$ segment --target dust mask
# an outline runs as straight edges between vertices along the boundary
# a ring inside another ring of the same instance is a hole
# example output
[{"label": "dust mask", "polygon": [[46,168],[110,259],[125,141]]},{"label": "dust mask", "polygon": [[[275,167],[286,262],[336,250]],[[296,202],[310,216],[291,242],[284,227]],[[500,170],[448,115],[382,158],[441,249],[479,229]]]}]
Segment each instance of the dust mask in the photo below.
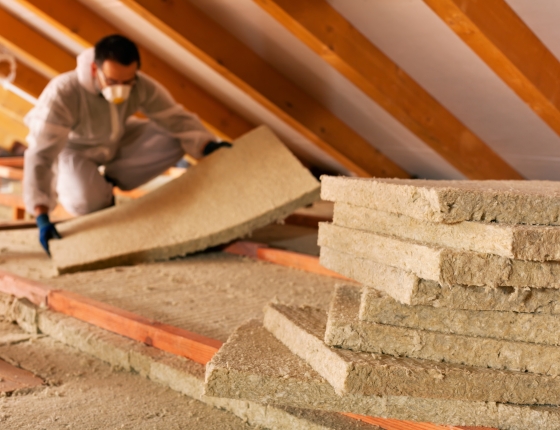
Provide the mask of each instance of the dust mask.
[{"label": "dust mask", "polygon": [[132,87],[132,85],[121,84],[107,85],[105,77],[101,70],[98,70],[98,76],[101,83],[106,86],[101,90],[101,92],[104,98],[109,102],[115,104],[120,104],[129,98]]},{"label": "dust mask", "polygon": [[101,92],[105,99],[111,103],[116,104],[120,104],[129,98],[130,93],[132,86],[128,85],[116,84],[118,85],[111,85],[107,86],[101,90]]}]

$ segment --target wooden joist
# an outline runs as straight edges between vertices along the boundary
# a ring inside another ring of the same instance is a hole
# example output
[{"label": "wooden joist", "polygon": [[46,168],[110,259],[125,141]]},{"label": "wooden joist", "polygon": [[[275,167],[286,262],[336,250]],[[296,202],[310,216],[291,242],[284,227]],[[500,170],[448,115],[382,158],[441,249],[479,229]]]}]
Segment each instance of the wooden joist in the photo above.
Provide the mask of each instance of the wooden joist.
[{"label": "wooden joist", "polygon": [[[223,342],[196,334],[180,328],[160,323],[110,305],[68,291],[52,289],[46,285],[2,271],[0,271],[0,292],[20,298],[26,298],[38,306],[42,306],[46,303],[49,309],[75,318],[165,351],[188,358],[202,364],[206,364],[219,349]],[[473,427],[439,426],[431,424],[363,416],[354,414],[343,414],[349,417],[390,430],[483,430],[483,428]]]},{"label": "wooden joist", "polygon": [[0,157],[0,166],[2,166],[13,167],[22,169],[24,164],[24,158],[21,156],[16,156],[14,157]]},{"label": "wooden joist", "polygon": [[68,315],[110,331],[144,343],[159,349],[188,358],[201,364],[206,364],[221,347],[222,342],[199,335],[180,328],[157,322],[141,316],[71,292],[60,290],[50,290],[47,299],[49,309]]},{"label": "wooden joist", "polygon": [[1,163],[1,158],[0,160],[0,178],[1,178],[20,181],[23,180],[23,170],[18,168],[3,166]]},{"label": "wooden joist", "polygon": [[558,95],[560,88],[560,62],[504,0],[423,0],[518,96],[560,136],[560,99]]},{"label": "wooden joist", "polygon": [[[163,61],[153,53],[139,45],[140,54],[142,58],[142,70],[163,84],[185,108],[198,114],[206,125],[215,133],[227,139],[234,139],[253,129],[254,125],[237,114],[203,89]],[[86,48],[91,46],[104,36],[121,32],[107,21],[80,3],[74,0],[58,0],[54,3],[50,0],[15,0],[19,4]]]},{"label": "wooden joist", "polygon": [[31,372],[14,366],[0,359],[0,393],[10,393],[16,390],[41,386],[44,381],[40,378]]},{"label": "wooden joist", "polygon": [[362,137],[292,82],[277,71],[252,50],[215,22],[187,2],[164,2],[157,0],[119,0],[124,4],[144,18],[196,57],[304,136],[312,143],[351,171],[362,176],[393,177],[408,177],[407,173],[378,151]]},{"label": "wooden joist", "polygon": [[498,430],[493,428],[483,427],[448,426],[444,426],[427,423],[421,423],[391,419],[363,416],[350,413],[345,413],[344,415],[366,423],[382,427],[385,430],[460,430]]},{"label": "wooden joist", "polygon": [[253,0],[292,33],[328,63],[342,74],[407,128],[469,179],[522,179],[522,176],[511,167],[477,136],[349,23],[346,19],[324,0]]},{"label": "wooden joist", "polygon": [[265,244],[247,241],[237,241],[223,248],[223,252],[250,257],[280,265],[306,271],[317,274],[324,275],[346,280],[350,280],[349,279],[320,265],[318,257],[299,253],[272,248]]}]

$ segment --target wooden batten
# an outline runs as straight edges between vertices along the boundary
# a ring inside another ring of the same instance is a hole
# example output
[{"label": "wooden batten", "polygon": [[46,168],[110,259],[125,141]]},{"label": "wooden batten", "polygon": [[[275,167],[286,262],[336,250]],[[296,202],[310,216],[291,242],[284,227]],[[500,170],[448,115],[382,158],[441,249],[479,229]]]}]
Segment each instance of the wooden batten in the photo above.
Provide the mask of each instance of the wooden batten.
[{"label": "wooden batten", "polygon": [[434,98],[359,32],[331,6],[324,0],[253,0],[306,45],[353,83],[397,120],[469,179],[523,179],[521,175],[517,172]]},{"label": "wooden batten", "polygon": [[560,90],[560,62],[504,0],[463,1],[459,0],[424,0],[427,5],[537,114],[551,128],[560,136],[560,100],[557,95]]}]

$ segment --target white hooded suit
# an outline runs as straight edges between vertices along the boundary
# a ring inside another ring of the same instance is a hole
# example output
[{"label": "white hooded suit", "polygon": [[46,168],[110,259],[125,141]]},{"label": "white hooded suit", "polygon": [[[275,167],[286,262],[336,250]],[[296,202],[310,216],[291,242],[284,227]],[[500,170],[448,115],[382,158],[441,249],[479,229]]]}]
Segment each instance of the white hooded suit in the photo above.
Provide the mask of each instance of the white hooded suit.
[{"label": "white hooded suit", "polygon": [[[155,177],[176,163],[186,153],[200,159],[205,144],[216,138],[201,123],[196,116],[185,111],[159,83],[140,72],[128,99],[120,105],[110,104],[95,87],[91,69],[95,51],[91,48],[79,55],[76,69],[52,79],[39,98],[38,102],[24,120],[30,131],[27,138],[29,147],[25,154],[24,198],[27,211],[33,214],[35,206],[43,205],[52,209],[56,204],[57,197],[68,212],[79,215],[95,211],[110,206],[112,199],[112,185],[99,172],[99,166],[105,166],[105,175],[123,190],[133,189]],[[132,116],[139,110],[150,120],[140,120]]]}]

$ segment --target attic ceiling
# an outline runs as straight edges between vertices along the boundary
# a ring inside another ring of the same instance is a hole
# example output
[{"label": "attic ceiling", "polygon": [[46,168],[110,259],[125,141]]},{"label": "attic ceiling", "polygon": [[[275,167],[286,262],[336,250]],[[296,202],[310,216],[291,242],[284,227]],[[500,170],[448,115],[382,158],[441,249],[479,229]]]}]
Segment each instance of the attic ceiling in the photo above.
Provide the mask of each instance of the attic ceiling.
[{"label": "attic ceiling", "polygon": [[[339,148],[332,152],[304,129],[239,86],[188,50],[140,13],[131,0],[79,0],[83,4],[162,59],[166,63],[191,80],[249,124],[266,124],[275,130],[294,152],[309,164],[344,174],[352,174],[353,164],[345,159],[346,151],[360,139],[378,150],[389,160],[412,176],[433,179],[464,179],[466,170],[450,163],[450,157],[431,148],[418,132],[413,132],[361,89],[308,46],[255,0],[178,0],[174,2],[159,0],[142,0],[141,4],[190,3],[237,39],[249,47],[270,65],[345,124],[357,137],[333,143]],[[553,129],[554,124],[545,121],[476,53],[427,5],[438,0],[327,0],[328,4],[430,95],[468,130],[522,176],[528,179],[560,180],[560,137]],[[508,0],[504,1],[556,58],[560,59],[560,4],[552,0]],[[0,0],[0,5],[73,55],[78,54],[85,46],[33,7],[46,1]],[[475,5],[482,0],[455,0],[456,4]],[[10,28],[0,28],[0,37],[10,32]],[[445,129],[448,123],[436,123],[433,127]],[[324,0],[309,0],[309,4],[320,3]],[[499,0],[486,0],[489,4],[503,2]]]}]

